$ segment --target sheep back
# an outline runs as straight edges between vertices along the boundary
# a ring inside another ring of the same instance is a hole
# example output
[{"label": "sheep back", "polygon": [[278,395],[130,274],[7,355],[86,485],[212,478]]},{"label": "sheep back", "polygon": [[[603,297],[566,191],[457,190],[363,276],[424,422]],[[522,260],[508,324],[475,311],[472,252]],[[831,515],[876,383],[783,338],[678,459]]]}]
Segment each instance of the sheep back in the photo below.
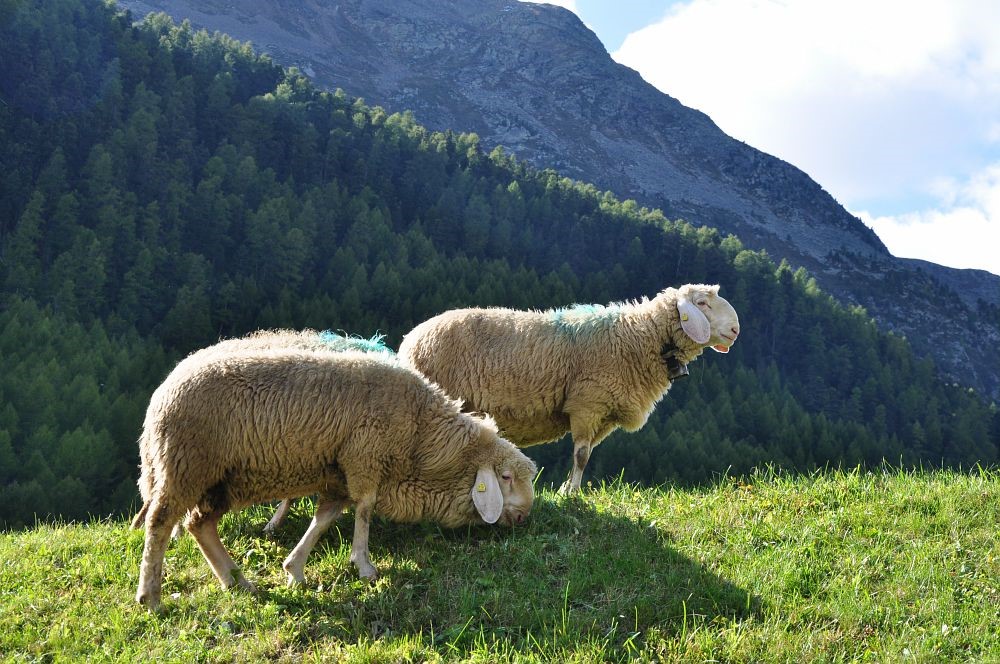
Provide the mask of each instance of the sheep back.
[{"label": "sheep back", "polygon": [[262,501],[334,490],[345,484],[348,495],[355,500],[360,487],[379,486],[377,511],[394,520],[407,522],[429,517],[453,525],[478,522],[468,491],[482,458],[496,454],[498,437],[479,421],[458,411],[460,405],[416,373],[368,353],[272,349],[217,353],[196,353],[180,363],[152,396],[141,441],[142,459],[154,466],[150,475],[186,509],[209,496],[225,501],[228,509]]},{"label": "sheep back", "polygon": [[[211,346],[195,351],[184,360],[188,366],[194,366],[199,362],[212,355],[274,349],[294,349],[316,351],[352,351],[371,352],[388,361],[394,361],[396,355],[383,343],[384,335],[377,334],[369,338],[338,334],[328,330],[322,332],[311,329],[297,330],[276,329],[272,330],[259,330],[242,337],[221,340]],[[138,485],[143,502],[148,502],[155,476],[155,464],[144,456],[146,447],[140,443],[141,470]]]},{"label": "sheep back", "polygon": [[569,431],[571,414],[590,420],[589,427],[596,431],[619,425],[631,431],[641,427],[670,384],[660,353],[667,333],[656,328],[647,302],[606,306],[590,305],[540,312],[496,308],[452,310],[425,321],[405,336],[398,352],[401,360],[444,388],[448,393],[465,400],[467,409],[488,411],[508,438],[522,447],[556,440]]}]

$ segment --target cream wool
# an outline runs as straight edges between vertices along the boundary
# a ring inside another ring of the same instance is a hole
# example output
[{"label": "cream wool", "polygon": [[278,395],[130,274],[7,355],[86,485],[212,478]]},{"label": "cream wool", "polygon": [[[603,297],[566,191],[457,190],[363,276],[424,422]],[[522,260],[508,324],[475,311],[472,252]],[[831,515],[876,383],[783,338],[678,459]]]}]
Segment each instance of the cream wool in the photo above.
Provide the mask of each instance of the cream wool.
[{"label": "cream wool", "polygon": [[415,372],[369,352],[277,349],[197,352],[180,363],[152,396],[140,440],[144,505],[132,526],[146,525],[146,536],[136,600],[153,608],[159,605],[163,558],[172,526],[187,513],[186,524],[223,587],[252,588],[218,539],[217,522],[228,511],[266,500],[319,493],[321,498],[315,519],[284,565],[292,583],[304,581],[302,569],[310,548],[349,503],[357,508],[351,558],[364,578],[378,575],[368,556],[368,524],[374,511],[396,521],[435,520],[448,527],[480,523],[519,523],[527,517],[533,501],[534,463],[498,434],[492,422],[460,412],[460,404]]},{"label": "cream wool", "polygon": [[400,360],[429,378],[453,396],[464,400],[466,408],[489,413],[509,440],[522,447],[553,441],[571,431],[574,443],[574,467],[563,491],[578,491],[591,451],[618,426],[632,432],[642,427],[671,384],[665,354],[673,356],[682,366],[698,357],[707,346],[726,353],[739,334],[738,316],[730,304],[718,294],[719,286],[690,284],[677,288],[667,288],[651,300],[602,306],[589,305],[543,312],[496,308],[451,310],[422,323],[404,337],[399,352]]},{"label": "cream wool", "polygon": [[[340,335],[329,331],[276,329],[255,331],[243,337],[222,340],[212,346],[201,349],[192,354],[200,356],[210,353],[230,353],[238,351],[284,348],[304,350],[336,351],[355,350],[377,353],[388,361],[392,361],[395,354],[387,347],[382,344],[379,336],[368,339]],[[283,499],[274,514],[264,528],[264,533],[273,533],[281,524],[290,510],[291,503],[290,499]],[[140,491],[145,501],[149,487],[141,483]],[[182,535],[182,528],[179,523],[174,530],[174,536]]]}]

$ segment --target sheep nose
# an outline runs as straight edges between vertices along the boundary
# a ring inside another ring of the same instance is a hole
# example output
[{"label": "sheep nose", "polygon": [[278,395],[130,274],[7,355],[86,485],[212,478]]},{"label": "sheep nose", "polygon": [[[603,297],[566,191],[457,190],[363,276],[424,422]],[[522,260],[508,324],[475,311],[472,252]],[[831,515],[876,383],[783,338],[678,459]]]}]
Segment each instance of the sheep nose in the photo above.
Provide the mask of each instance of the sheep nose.
[{"label": "sheep nose", "polygon": [[518,525],[519,524],[523,523],[524,519],[524,515],[520,513],[516,513],[515,517],[515,521]]},{"label": "sheep nose", "polygon": [[739,334],[739,328],[738,326],[734,326],[730,329],[733,334],[734,341]]}]

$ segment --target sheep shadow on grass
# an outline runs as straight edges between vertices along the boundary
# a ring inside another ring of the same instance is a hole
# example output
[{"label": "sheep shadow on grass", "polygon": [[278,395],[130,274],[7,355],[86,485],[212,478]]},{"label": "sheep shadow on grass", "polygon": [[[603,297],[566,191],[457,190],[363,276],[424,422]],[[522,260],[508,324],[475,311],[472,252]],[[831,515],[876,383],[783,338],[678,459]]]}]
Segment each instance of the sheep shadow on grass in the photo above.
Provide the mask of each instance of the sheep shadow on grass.
[{"label": "sheep shadow on grass", "polygon": [[[648,640],[676,639],[700,624],[741,621],[762,612],[761,600],[676,549],[663,529],[594,507],[586,497],[566,499],[544,494],[537,500],[528,524],[518,528],[477,527],[445,531],[432,524],[407,525],[375,520],[369,533],[372,556],[382,578],[372,584],[360,581],[348,558],[354,515],[349,510],[324,537],[306,565],[307,584],[304,590],[285,589],[278,584],[262,583],[262,601],[273,601],[287,611],[307,613],[315,619],[303,627],[303,644],[328,636],[351,643],[361,640],[419,635],[425,646],[453,656],[464,657],[492,644],[551,656],[589,643],[597,653],[625,655]],[[309,523],[311,504],[307,501],[298,504],[277,534],[275,546],[288,552]]]}]

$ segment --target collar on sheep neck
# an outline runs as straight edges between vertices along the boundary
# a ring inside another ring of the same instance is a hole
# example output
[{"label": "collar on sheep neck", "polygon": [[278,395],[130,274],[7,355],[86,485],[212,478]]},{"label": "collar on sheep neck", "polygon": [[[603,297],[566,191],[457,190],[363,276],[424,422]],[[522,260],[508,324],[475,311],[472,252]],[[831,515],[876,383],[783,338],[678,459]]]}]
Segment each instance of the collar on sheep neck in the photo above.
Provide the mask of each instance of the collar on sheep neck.
[{"label": "collar on sheep neck", "polygon": [[681,361],[677,356],[680,351],[676,346],[668,341],[662,348],[660,354],[666,364],[668,372],[668,379],[672,382],[679,378],[688,377],[689,373],[686,363]]}]

